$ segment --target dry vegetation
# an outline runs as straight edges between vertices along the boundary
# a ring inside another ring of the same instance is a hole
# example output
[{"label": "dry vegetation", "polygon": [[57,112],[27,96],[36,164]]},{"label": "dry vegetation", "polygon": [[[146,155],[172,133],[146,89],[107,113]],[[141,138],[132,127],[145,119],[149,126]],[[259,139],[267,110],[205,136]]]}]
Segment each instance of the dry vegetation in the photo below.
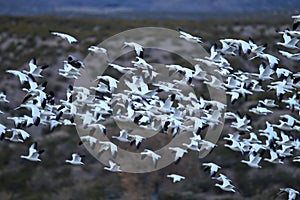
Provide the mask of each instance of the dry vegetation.
[{"label": "dry vegetation", "polygon": [[[298,166],[287,160],[287,165],[282,166],[265,164],[263,169],[252,169],[240,163],[241,155],[233,153],[229,150],[221,147],[224,141],[220,140],[218,144],[220,148],[215,149],[211,154],[202,160],[198,159],[196,153],[191,152],[177,165],[173,164],[156,172],[145,174],[119,174],[103,171],[103,165],[91,156],[84,148],[77,145],[79,139],[75,129],[57,128],[53,133],[47,133],[47,129],[38,129],[33,127],[28,129],[46,151],[43,156],[48,157],[38,164],[24,161],[18,157],[27,151],[28,141],[23,144],[13,144],[6,141],[0,141],[0,187],[0,199],[52,199],[59,200],[74,199],[204,199],[273,199],[279,187],[290,186],[299,186],[299,173]],[[204,38],[205,42],[204,46],[208,49],[217,39],[226,38],[237,38],[246,39],[250,36],[258,43],[270,43],[267,51],[272,53],[276,50],[273,39],[277,38],[276,29],[284,30],[290,23],[290,18],[278,19],[267,19],[223,21],[219,20],[193,21],[153,21],[147,20],[133,21],[114,19],[69,19],[49,17],[0,17],[0,41],[1,73],[0,90],[6,90],[8,98],[12,103],[11,108],[16,107],[23,93],[19,92],[19,86],[16,79],[6,74],[5,70],[9,68],[25,68],[32,57],[36,57],[40,64],[50,64],[51,69],[46,76],[50,79],[55,76],[56,71],[68,54],[73,54],[83,59],[87,54],[88,46],[97,44],[108,37],[131,28],[147,26],[157,26],[175,29],[180,27]],[[221,191],[214,187],[214,183],[207,174],[203,172],[201,165],[205,161],[214,161],[224,167],[223,172],[230,176],[241,192],[233,195]],[[66,32],[76,36],[80,41],[80,45],[76,47],[65,46],[62,41],[50,35],[48,30],[56,30]],[[66,165],[64,161],[68,155],[76,151],[85,154],[85,166],[79,167]],[[169,172],[179,172],[187,178],[178,184],[172,184],[170,180],[165,178]],[[57,92],[58,96],[64,94],[67,84],[50,82],[49,87]],[[3,124],[6,116],[13,115],[12,109],[1,104],[1,110],[8,113],[0,117]],[[241,67],[246,65],[243,60],[232,60],[232,66]],[[228,134],[229,128],[225,127],[223,134]],[[258,127],[264,127],[264,124],[257,124]],[[6,124],[11,127],[14,124]]]}]

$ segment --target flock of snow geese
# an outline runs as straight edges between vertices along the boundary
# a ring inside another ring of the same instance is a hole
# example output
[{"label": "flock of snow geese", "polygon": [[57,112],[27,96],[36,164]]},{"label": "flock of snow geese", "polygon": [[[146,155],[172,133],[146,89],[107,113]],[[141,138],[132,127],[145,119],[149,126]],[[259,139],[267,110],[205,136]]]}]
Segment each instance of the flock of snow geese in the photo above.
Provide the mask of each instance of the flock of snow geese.
[{"label": "flock of snow geese", "polygon": [[[108,68],[122,74],[131,74],[130,78],[124,79],[124,84],[129,89],[117,93],[113,92],[118,88],[119,80],[109,75],[103,75],[97,76],[98,86],[89,88],[69,86],[66,92],[66,98],[56,101],[54,92],[47,92],[47,83],[38,83],[43,77],[42,72],[47,69],[48,65],[38,65],[35,57],[29,61],[29,71],[6,70],[6,72],[19,78],[22,89],[26,94],[21,104],[15,110],[28,110],[29,115],[7,117],[7,120],[13,120],[15,127],[10,128],[0,123],[0,132],[2,140],[21,143],[32,136],[23,129],[32,126],[49,126],[51,131],[61,125],[70,126],[76,125],[74,120],[77,115],[82,121],[82,125],[84,129],[98,130],[106,136],[106,126],[100,123],[108,117],[124,122],[133,122],[141,127],[166,134],[170,134],[175,137],[188,131],[193,133],[189,144],[169,148],[175,155],[174,159],[175,165],[189,151],[213,150],[217,145],[202,138],[202,132],[208,127],[213,127],[222,123],[221,118],[225,120],[235,132],[229,133],[223,138],[226,142],[225,147],[235,152],[239,152],[243,158],[241,162],[252,168],[262,168],[262,162],[269,162],[275,164],[284,164],[285,159],[292,158],[292,162],[300,162],[300,138],[295,136],[300,130],[300,106],[299,102],[300,86],[300,72],[293,72],[286,67],[280,66],[280,58],[265,52],[268,46],[256,44],[251,38],[247,41],[239,39],[221,39],[219,47],[216,43],[210,47],[210,56],[203,58],[192,58],[199,63],[193,69],[175,64],[165,66],[170,72],[178,75],[179,79],[172,82],[156,81],[157,72],[155,67],[144,60],[144,46],[131,41],[124,43],[124,47],[133,49],[136,54],[136,60],[131,62],[132,66],[123,66],[110,62]],[[240,112],[228,109],[227,105],[217,101],[207,99],[202,96],[198,97],[192,93],[185,94],[180,88],[185,85],[193,86],[200,83],[215,89],[225,91],[229,98],[231,104],[241,101],[247,100],[248,96],[260,93],[265,94],[265,99],[259,99],[256,105],[243,115]],[[278,50],[281,55],[296,62],[300,61],[300,53],[290,53],[294,50],[299,49],[298,44],[300,36],[300,31],[296,30],[300,19],[300,15],[291,17],[294,21],[293,31],[288,29],[278,32],[283,38],[283,42],[275,43],[285,50]],[[204,169],[209,171],[211,179],[218,182],[214,185],[225,191],[232,192],[238,191],[230,179],[220,171],[222,167],[212,162],[202,164]],[[68,79],[77,79],[86,67],[85,63],[74,56],[70,55],[63,63],[63,68],[59,70],[58,74]],[[258,67],[257,74],[234,69],[227,58],[232,56],[247,56],[249,60],[260,59],[261,63]],[[90,135],[80,136],[80,144],[85,143],[92,147],[99,146],[99,153],[109,150],[113,157],[117,156],[118,148],[112,141],[99,141],[94,135],[95,131],[91,131]],[[280,115],[279,124],[273,124],[266,120],[264,129],[254,130],[249,115],[262,116],[272,115],[274,109],[282,109],[288,112]],[[112,136],[112,139],[126,143],[135,144],[138,149],[146,136],[130,134],[130,130],[122,129],[119,136]],[[37,142],[30,145],[28,155],[20,155],[22,159],[40,162],[40,155],[45,151],[37,149]],[[141,157],[149,157],[155,166],[163,157],[150,149],[144,149],[141,153]],[[179,38],[195,43],[202,43],[202,39],[179,29]],[[51,31],[52,35],[65,39],[71,44],[78,44],[77,39],[69,34]],[[299,193],[295,188],[279,188],[279,194],[288,193],[288,200],[295,199]],[[83,156],[77,153],[73,153],[70,160],[64,161],[73,165],[84,165]],[[89,46],[88,51],[108,57],[109,52],[103,48],[95,46]],[[122,166],[109,159],[109,166],[103,169],[115,172],[122,172]],[[175,183],[185,179],[185,177],[175,173],[167,175]],[[222,80],[204,70],[204,66],[215,68],[214,72],[222,77]],[[0,102],[9,103],[4,91],[0,95]],[[80,113],[78,107],[88,107],[85,113]],[[272,94],[276,99],[269,98],[267,94]],[[113,107],[116,114],[112,115]],[[92,90],[95,96],[91,98]],[[162,98],[161,92],[165,94]]]}]

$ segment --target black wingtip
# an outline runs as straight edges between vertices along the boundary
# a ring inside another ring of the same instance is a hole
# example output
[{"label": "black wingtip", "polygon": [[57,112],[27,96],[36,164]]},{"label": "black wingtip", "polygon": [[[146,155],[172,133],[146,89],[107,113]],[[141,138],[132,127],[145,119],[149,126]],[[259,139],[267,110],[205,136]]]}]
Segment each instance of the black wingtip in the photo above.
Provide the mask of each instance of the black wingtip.
[{"label": "black wingtip", "polygon": [[176,165],[180,162],[181,158],[179,158],[173,163]]},{"label": "black wingtip", "polygon": [[4,135],[6,134],[3,133],[1,134],[0,135],[0,139],[1,141],[4,140]]},{"label": "black wingtip", "polygon": [[141,142],[136,145],[136,149],[140,149],[139,148],[141,144]]},{"label": "black wingtip", "polygon": [[255,43],[252,37],[249,37],[249,41],[252,41],[250,42]]},{"label": "black wingtip", "polygon": [[176,97],[176,94],[172,94],[171,97],[171,101],[174,101]]},{"label": "black wingtip", "polygon": [[37,118],[34,123],[35,126],[38,126],[40,123],[40,117],[37,117]]},{"label": "black wingtip", "polygon": [[79,44],[79,41],[72,41],[71,44]]},{"label": "black wingtip", "polygon": [[42,83],[42,86],[45,87],[47,86],[48,82],[46,81]]},{"label": "black wingtip", "polygon": [[247,49],[247,52],[245,52],[249,55],[251,53],[251,49]]},{"label": "black wingtip", "polygon": [[39,154],[41,154],[45,152],[45,150],[42,150],[38,151]]},{"label": "black wingtip", "polygon": [[299,22],[295,22],[297,23],[294,23],[292,28],[294,29],[292,30],[296,30],[299,25]]},{"label": "black wingtip", "polygon": [[34,148],[37,148],[37,142],[33,142],[32,144]]},{"label": "black wingtip", "polygon": [[218,48],[217,43],[214,43],[213,46],[216,50]]},{"label": "black wingtip", "polygon": [[33,82],[37,82],[36,81],[33,75],[32,74],[28,74],[28,78],[29,76],[30,78]]},{"label": "black wingtip", "polygon": [[42,64],[41,69],[43,69],[43,70],[49,67],[49,65],[43,65]]},{"label": "black wingtip", "polygon": [[34,56],[32,59],[31,57],[30,63],[32,60],[33,64],[37,65],[36,64],[36,58]]},{"label": "black wingtip", "polygon": [[27,100],[31,98],[33,96],[30,94],[26,96],[25,96],[22,102],[23,105]]},{"label": "black wingtip", "polygon": [[73,91],[73,85],[69,85],[68,88],[70,91]]},{"label": "black wingtip", "polygon": [[196,135],[200,135],[202,130],[200,127],[198,127],[196,133],[195,132]]},{"label": "black wingtip", "polygon": [[130,146],[132,146],[135,142],[135,140],[133,140],[130,142]]},{"label": "black wingtip", "polygon": [[138,57],[142,58],[143,59],[144,58],[144,54],[142,50],[138,55]]}]

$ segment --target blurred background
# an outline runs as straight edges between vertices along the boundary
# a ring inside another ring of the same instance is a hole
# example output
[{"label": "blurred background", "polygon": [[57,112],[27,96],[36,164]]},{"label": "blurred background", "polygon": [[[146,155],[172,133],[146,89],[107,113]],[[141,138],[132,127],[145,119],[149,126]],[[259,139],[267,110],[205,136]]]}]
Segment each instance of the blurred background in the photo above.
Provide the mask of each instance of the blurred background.
[{"label": "blurred background", "polygon": [[[237,38],[247,40],[252,37],[257,44],[269,43],[268,52],[279,56],[274,42],[281,39],[275,30],[284,30],[292,25],[291,15],[300,14],[300,1],[288,0],[226,0],[178,0],[164,1],[152,0],[148,1],[118,0],[85,1],[73,0],[48,1],[40,0],[14,0],[8,1],[0,0],[0,56],[1,60],[0,75],[0,91],[6,91],[10,104],[1,104],[0,107],[4,114],[0,116],[0,122],[8,127],[13,127],[13,122],[6,120],[6,116],[16,116],[16,111],[12,110],[19,106],[25,93],[21,91],[17,78],[7,74],[4,70],[11,69],[27,69],[30,58],[35,57],[38,63],[50,65],[50,69],[45,70],[44,74],[49,82],[47,88],[56,92],[56,96],[64,98],[66,89],[72,81],[57,77],[57,70],[62,67],[64,61],[70,53],[81,59],[85,58],[88,53],[87,48],[92,45],[96,45],[107,38],[122,31],[138,27],[153,26],[169,28],[175,30],[181,28],[203,38],[203,46],[208,51],[217,40],[227,38]],[[53,132],[49,132],[47,127],[31,127],[26,130],[32,134],[32,138],[22,144],[17,144],[6,141],[0,141],[0,199],[29,199],[33,200],[50,199],[60,200],[73,199],[216,199],[274,199],[279,187],[299,187],[299,166],[294,163],[287,161],[285,165],[277,165],[265,164],[262,169],[252,169],[245,165],[240,163],[241,155],[224,148],[222,137],[232,131],[229,127],[225,126],[217,148],[205,158],[200,160],[197,153],[191,152],[184,157],[178,165],[172,164],[165,168],[155,172],[143,174],[114,173],[103,170],[103,165],[90,155],[83,146],[78,146],[79,139],[75,128],[58,127]],[[214,182],[203,169],[201,163],[212,161],[220,164],[224,173],[230,177],[241,193],[232,194],[224,192],[214,186]],[[20,159],[20,155],[27,153],[27,148],[32,141],[38,141],[40,148],[46,149],[41,163],[34,163]],[[67,45],[64,41],[50,35],[49,30],[61,31],[75,36],[80,41],[80,45],[75,46]],[[74,151],[87,155],[84,159],[85,166],[71,166],[63,163]],[[174,185],[166,174],[177,172],[187,178],[183,181]],[[245,65],[242,60],[234,59],[230,61],[232,66],[246,70],[252,70],[256,66]],[[255,124],[259,128],[265,128],[263,122]],[[172,57],[175,63],[178,58]]]}]

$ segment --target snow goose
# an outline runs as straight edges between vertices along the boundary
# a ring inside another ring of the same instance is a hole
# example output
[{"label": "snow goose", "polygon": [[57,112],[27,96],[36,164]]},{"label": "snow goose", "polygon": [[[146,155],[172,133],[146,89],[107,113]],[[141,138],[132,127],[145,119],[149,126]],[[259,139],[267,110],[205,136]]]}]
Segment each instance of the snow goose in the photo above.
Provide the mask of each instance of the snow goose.
[{"label": "snow goose", "polygon": [[184,39],[190,42],[197,43],[203,43],[200,37],[198,37],[194,36],[189,33],[186,32],[181,29],[179,29],[180,36],[179,37]]},{"label": "snow goose", "polygon": [[250,144],[253,143],[251,144],[255,143],[253,144],[257,143],[255,144],[261,144],[262,142],[262,141],[258,139],[257,134],[253,132],[248,133],[250,134],[250,137],[246,139],[246,138],[243,139],[244,143],[246,141],[250,143]]},{"label": "snow goose", "polygon": [[296,46],[299,41],[297,38],[293,38],[289,35],[287,34],[289,33],[283,33],[283,36],[284,42],[278,42],[275,44],[291,49],[297,49],[300,48]]},{"label": "snow goose", "polygon": [[40,122],[41,111],[40,110],[38,106],[37,105],[38,101],[35,99],[31,102],[33,103],[29,102],[25,104],[22,104],[18,107],[14,109],[16,110],[22,108],[26,108],[26,109],[31,111],[31,115],[33,119],[35,127],[36,126],[38,126]]},{"label": "snow goose", "polygon": [[284,115],[280,115],[280,119],[281,117],[282,121],[285,121],[288,125],[293,126],[297,123],[298,124],[300,124],[300,120],[299,120],[292,116],[288,114],[282,114]]},{"label": "snow goose", "polygon": [[77,154],[79,153],[73,153],[72,156],[72,160],[65,160],[66,163],[69,163],[73,165],[84,165],[83,161],[82,163],[82,158],[85,156],[81,155]]},{"label": "snow goose", "polygon": [[299,107],[300,103],[299,105],[299,94],[294,94],[293,96],[288,98],[289,99],[283,99],[282,102],[288,104],[287,108],[288,108],[292,111],[294,111],[295,108]]},{"label": "snow goose", "polygon": [[147,156],[153,159],[152,160],[152,161],[155,168],[157,167],[158,159],[162,158],[161,157],[161,156],[154,152],[148,149],[144,149],[143,153],[142,151],[141,153],[142,159]]},{"label": "snow goose", "polygon": [[263,106],[262,104],[258,103],[258,104],[257,106],[250,109],[249,108],[249,112],[256,113],[254,114],[261,115],[267,115],[271,113],[272,113],[274,112],[270,110]]},{"label": "snow goose", "polygon": [[36,60],[37,59],[33,58],[29,61],[29,71],[23,70],[22,72],[26,74],[31,74],[33,77],[38,78],[43,78],[43,75],[42,77],[41,73],[44,69],[48,68],[48,65],[38,66],[36,64]]},{"label": "snow goose", "polygon": [[271,77],[274,73],[274,72],[273,68],[272,70],[270,65],[266,65],[263,61],[259,66],[259,74],[252,73],[251,76],[256,77],[260,80],[264,81],[267,80],[273,80],[273,78]]},{"label": "snow goose", "polygon": [[294,37],[295,37],[299,38],[300,36],[300,31],[295,30],[291,30],[288,28],[287,28],[283,31],[278,31],[279,34],[283,34],[286,33],[291,36]]},{"label": "snow goose", "polygon": [[262,54],[265,49],[266,49],[267,45],[268,44],[261,45],[257,45],[252,38],[249,38],[249,42],[248,42],[250,46],[251,50],[252,53],[257,54]]},{"label": "snow goose", "polygon": [[264,60],[268,61],[269,64],[272,69],[276,64],[277,66],[280,60],[278,60],[280,59],[270,54],[264,53],[258,53],[253,57],[248,60],[252,60],[258,57]]},{"label": "snow goose", "polygon": [[4,135],[7,129],[7,127],[0,123],[0,138]]},{"label": "snow goose", "polygon": [[90,132],[91,137],[98,129],[100,131],[104,134],[102,135],[106,135],[106,126],[103,125],[98,123],[93,123],[86,126],[91,129]]},{"label": "snow goose", "polygon": [[137,70],[136,68],[128,67],[124,67],[113,63],[109,63],[108,67],[109,66],[113,68],[121,73],[125,74],[133,71]]},{"label": "snow goose", "polygon": [[86,135],[84,136],[80,136],[80,140],[81,140],[79,143],[80,145],[86,142],[87,143],[88,143],[90,148],[93,149],[94,149],[96,144],[98,140],[98,139],[92,136]]},{"label": "snow goose", "polygon": [[175,183],[180,182],[180,181],[185,179],[185,177],[177,174],[171,174],[167,175],[167,178],[169,178],[173,179],[173,183]]},{"label": "snow goose", "polygon": [[293,30],[296,30],[300,22],[300,15],[295,15],[291,17],[293,20]]},{"label": "snow goose", "polygon": [[202,140],[199,141],[199,144],[201,144],[201,149],[204,149],[210,152],[210,151],[214,149],[217,145],[207,140],[202,139]]},{"label": "snow goose", "polygon": [[124,129],[120,131],[119,136],[112,136],[112,138],[114,138],[118,140],[118,141],[125,142],[131,142],[130,138],[129,140],[128,131]]},{"label": "snow goose", "polygon": [[296,61],[299,61],[300,59],[300,53],[297,53],[293,54],[286,51],[281,50],[277,51],[282,55],[289,59]]},{"label": "snow goose", "polygon": [[274,107],[278,107],[280,105],[275,104],[275,100],[271,99],[263,99],[265,100],[260,100],[257,102],[267,107],[274,108]]},{"label": "snow goose", "polygon": [[[296,190],[292,188],[280,188],[280,192],[276,195],[280,195],[284,193],[288,193],[288,200],[296,200],[296,196],[300,194],[299,191]],[[299,21],[300,23],[300,20]]]},{"label": "snow goose", "polygon": [[106,49],[101,47],[95,46],[90,46],[88,49],[88,51],[92,52],[96,54],[104,54],[107,58],[108,56],[108,54]]},{"label": "snow goose", "polygon": [[6,139],[13,142],[21,142],[23,143],[26,139],[30,137],[30,134],[25,131],[21,129],[17,129],[13,128],[6,131],[12,131],[12,136],[10,137],[5,137],[5,139]]},{"label": "snow goose", "polygon": [[224,175],[225,174],[220,174],[219,177],[215,178],[213,179],[215,179],[222,182],[222,184],[216,183],[215,186],[218,187],[224,191],[230,192],[234,192],[235,194],[236,190],[235,186],[232,185],[231,180]]},{"label": "snow goose", "polygon": [[16,128],[20,128],[24,123],[25,121],[24,117],[7,117],[7,119],[15,121],[14,122],[14,124]]},{"label": "snow goose", "polygon": [[198,64],[194,65],[194,67],[195,69],[193,75],[193,79],[201,81],[208,81],[207,77],[205,76],[207,76],[207,72],[206,71],[202,69],[200,64]]},{"label": "snow goose", "polygon": [[265,161],[276,164],[284,164],[283,159],[285,158],[280,156],[279,156],[277,152],[272,149],[270,149],[270,158],[264,158]]},{"label": "snow goose", "polygon": [[0,102],[9,103],[9,100],[7,100],[6,92],[2,91],[1,93],[0,91]]},{"label": "snow goose", "polygon": [[289,125],[287,122],[280,120],[279,119],[280,124],[273,124],[272,126],[284,131],[290,131],[294,130],[293,126]]},{"label": "snow goose", "polygon": [[77,113],[78,117],[79,115],[82,120],[83,118],[82,125],[84,128],[89,127],[87,126],[97,121],[94,117],[92,113],[87,110],[85,114],[83,114]]},{"label": "snow goose", "polygon": [[115,89],[116,89],[119,82],[118,80],[112,77],[107,75],[102,75],[104,76],[97,76],[97,80],[103,80],[108,82],[109,84],[111,94],[114,90]]},{"label": "snow goose", "polygon": [[293,74],[294,73],[289,70],[285,68],[278,68],[277,67],[276,72],[278,78],[288,77],[288,76]]},{"label": "snow goose", "polygon": [[174,153],[175,151],[175,156],[174,163],[177,164],[178,164],[181,159],[185,153],[188,153],[187,150],[183,149],[179,147],[169,147],[169,150],[173,151]]},{"label": "snow goose", "polygon": [[68,64],[69,64],[74,67],[78,69],[81,68],[85,68],[85,66],[84,62],[80,60],[76,57],[72,55],[69,55],[67,59]]},{"label": "snow goose", "polygon": [[249,43],[243,40],[239,39],[225,39],[221,40],[223,41],[229,45],[232,46],[234,46],[239,52],[240,55],[241,51],[245,54],[249,54],[251,51],[251,47]]},{"label": "snow goose", "polygon": [[6,70],[7,73],[13,74],[13,75],[18,77],[22,86],[23,85],[27,82],[30,80],[29,79],[28,75],[17,70]]},{"label": "snow goose", "polygon": [[110,149],[110,151],[111,155],[115,158],[117,156],[118,148],[115,144],[109,141],[99,141],[100,146],[101,145],[99,149],[98,154],[99,156],[106,151]]},{"label": "snow goose", "polygon": [[183,143],[182,145],[187,147],[189,149],[194,151],[198,151],[199,153],[200,149],[199,146],[199,142],[195,140],[191,139],[190,143],[189,144]]},{"label": "snow goose", "polygon": [[218,165],[214,163],[210,162],[208,163],[202,163],[202,164],[204,167],[204,171],[205,171],[209,170],[210,172],[210,176],[213,177],[215,176],[219,169],[220,169],[222,168]]},{"label": "snow goose", "polygon": [[277,98],[280,101],[282,101],[283,95],[288,92],[288,93],[292,92],[292,90],[285,88],[287,87],[283,84],[277,84],[275,85],[267,85],[268,91],[275,90]]},{"label": "snow goose", "polygon": [[[226,147],[234,151],[241,152],[243,154],[244,154],[244,150],[242,146],[242,142],[234,139],[229,140],[229,139],[224,138],[224,140],[228,140],[229,142],[226,144],[224,144],[224,147]],[[229,144],[230,143],[232,144]]]},{"label": "snow goose", "polygon": [[111,160],[109,160],[109,167],[104,167],[104,169],[109,171],[116,172],[122,172],[121,168],[119,167],[121,166]]},{"label": "snow goose", "polygon": [[20,157],[27,160],[36,162],[40,162],[41,160],[40,161],[39,156],[45,151],[43,150],[37,151],[37,142],[34,142],[34,144],[33,142],[29,148],[29,154],[27,156],[21,155]]},{"label": "snow goose", "polygon": [[293,162],[299,162],[300,164],[300,156],[296,156],[293,158]]},{"label": "snow goose", "polygon": [[71,44],[77,44],[78,42],[78,40],[74,37],[68,34],[55,31],[49,31],[50,33],[51,34],[55,36],[57,36],[66,40]]},{"label": "snow goose", "polygon": [[248,154],[249,158],[249,160],[241,160],[242,163],[244,163],[253,168],[261,168],[261,165],[260,167],[259,163],[262,159],[262,153],[257,153],[253,151]]},{"label": "snow goose", "polygon": [[135,51],[137,56],[141,58],[143,58],[143,46],[135,42],[124,42],[124,44],[123,48],[128,46],[129,47],[134,48]]},{"label": "snow goose", "polygon": [[209,81],[204,81],[203,83],[207,85],[216,89],[222,90],[226,90],[225,86],[224,88],[224,83],[220,80],[214,76],[211,76],[211,80]]},{"label": "snow goose", "polygon": [[129,134],[127,135],[132,138],[130,142],[130,145],[135,144],[135,145],[138,150],[140,146],[142,141],[146,139],[145,137],[139,135],[135,135]]},{"label": "snow goose", "polygon": [[239,49],[235,46],[229,45],[228,43],[223,40],[219,40],[220,44],[221,42],[222,48],[218,50],[220,51],[220,52],[227,55],[235,56],[236,55],[236,51]]}]

